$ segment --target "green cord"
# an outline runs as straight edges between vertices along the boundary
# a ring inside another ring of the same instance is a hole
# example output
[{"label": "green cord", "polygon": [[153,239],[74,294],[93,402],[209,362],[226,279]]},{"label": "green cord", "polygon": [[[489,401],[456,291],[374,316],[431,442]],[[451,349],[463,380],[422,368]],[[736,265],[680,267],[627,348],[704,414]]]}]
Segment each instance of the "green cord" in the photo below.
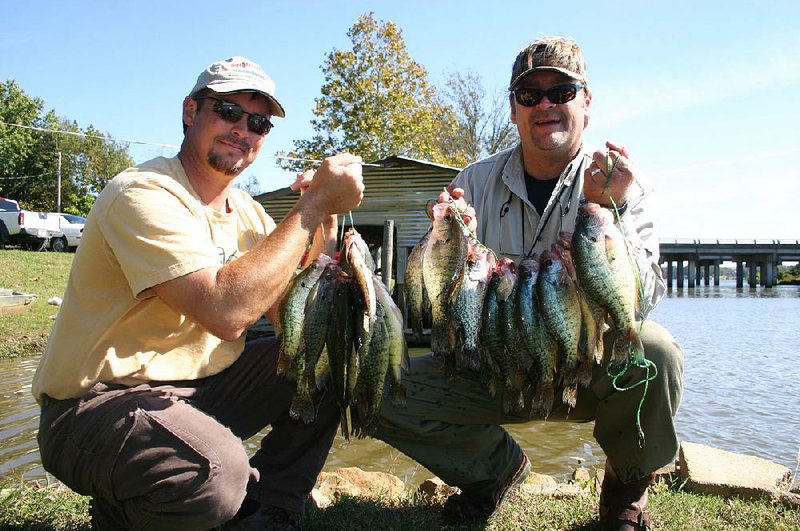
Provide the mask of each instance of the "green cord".
[{"label": "green cord", "polygon": [[[639,356],[629,351],[629,356],[622,370],[616,374],[612,374],[608,366],[606,370],[607,374],[612,380],[612,385],[616,391],[631,390],[643,384],[643,392],[637,408],[635,425],[637,429],[640,449],[645,443],[645,436],[641,426],[641,412],[649,387],[649,382],[655,379],[658,373],[657,368],[653,362],[644,357],[644,351]],[[610,164],[610,158],[607,153],[606,158],[607,178],[604,190],[610,199],[617,222],[624,237],[624,226],[621,221],[619,210],[613,198],[609,192],[612,174],[619,160],[619,156]],[[617,386],[617,380],[627,373],[628,369],[633,366],[646,370],[643,379],[626,388]],[[644,292],[638,265],[635,261],[628,245],[627,236],[624,240],[628,259],[634,271],[638,295],[640,301],[644,301]],[[641,335],[645,318],[639,323],[639,334]],[[654,370],[651,378],[650,374],[650,368]]]}]

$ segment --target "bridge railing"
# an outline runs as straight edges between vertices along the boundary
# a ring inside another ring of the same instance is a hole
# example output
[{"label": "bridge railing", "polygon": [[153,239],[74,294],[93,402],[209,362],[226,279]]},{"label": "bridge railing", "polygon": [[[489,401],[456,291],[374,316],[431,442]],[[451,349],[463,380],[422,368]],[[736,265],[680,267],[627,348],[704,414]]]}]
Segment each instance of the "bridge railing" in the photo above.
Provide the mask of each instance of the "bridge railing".
[{"label": "bridge railing", "polygon": [[658,241],[662,245],[699,245],[706,244],[729,245],[800,245],[800,240],[784,240],[756,239],[693,239],[679,238],[667,239],[663,238]]}]

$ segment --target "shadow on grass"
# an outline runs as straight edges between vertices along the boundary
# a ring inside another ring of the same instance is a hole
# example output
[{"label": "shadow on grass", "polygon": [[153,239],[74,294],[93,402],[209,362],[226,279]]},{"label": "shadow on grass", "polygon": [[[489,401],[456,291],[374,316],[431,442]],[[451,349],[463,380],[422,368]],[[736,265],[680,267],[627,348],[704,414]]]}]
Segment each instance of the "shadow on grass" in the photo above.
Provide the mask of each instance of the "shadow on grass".
[{"label": "shadow on grass", "polygon": [[[379,529],[386,531],[438,531],[523,530],[553,529],[553,520],[540,514],[526,514],[524,508],[504,505],[503,510],[489,520],[472,522],[468,524],[453,524],[446,521],[441,517],[442,504],[438,503],[428,503],[417,500],[387,501],[377,501],[361,498],[342,497],[333,505],[326,509],[314,509],[307,511],[302,520],[303,529],[319,531],[366,530]],[[568,525],[558,525],[557,528],[566,531],[596,531],[601,528],[596,520]]]}]

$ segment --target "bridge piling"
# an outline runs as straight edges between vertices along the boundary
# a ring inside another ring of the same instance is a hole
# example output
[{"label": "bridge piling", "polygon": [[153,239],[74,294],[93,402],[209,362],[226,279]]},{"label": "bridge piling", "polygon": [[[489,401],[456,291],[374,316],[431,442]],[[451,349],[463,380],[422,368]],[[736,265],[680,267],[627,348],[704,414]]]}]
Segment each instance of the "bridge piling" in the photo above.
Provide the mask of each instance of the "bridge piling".
[{"label": "bridge piling", "polygon": [[[719,286],[720,265],[723,261],[736,263],[736,288],[743,288],[746,274],[749,288],[755,289],[760,285],[767,289],[777,286],[777,267],[783,262],[800,262],[800,240],[675,240],[663,240],[659,242],[661,262],[666,262],[667,284],[671,289],[674,280],[678,288],[682,288],[687,280],[689,289],[700,285],[701,276],[706,287],[710,284],[711,267],[714,267],[714,285]],[[684,267],[688,267],[688,271],[684,271]]]}]

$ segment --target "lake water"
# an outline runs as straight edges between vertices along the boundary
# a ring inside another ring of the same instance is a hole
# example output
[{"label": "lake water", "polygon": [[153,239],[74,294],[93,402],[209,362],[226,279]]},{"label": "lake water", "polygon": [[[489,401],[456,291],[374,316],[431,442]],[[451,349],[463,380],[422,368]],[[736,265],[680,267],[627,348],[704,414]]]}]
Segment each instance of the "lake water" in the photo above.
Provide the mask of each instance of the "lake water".
[{"label": "lake water", "polygon": [[[794,469],[800,444],[800,287],[736,289],[733,282],[723,281],[722,286],[673,289],[650,317],[670,330],[685,351],[685,391],[677,422],[680,439],[765,458]],[[37,358],[0,361],[0,481],[44,479],[35,439],[39,411],[29,392]],[[565,478],[579,463],[591,467],[601,467],[605,457],[592,437],[592,424],[576,424],[561,422],[533,422],[508,428],[532,459],[535,471]],[[348,442],[338,436],[324,469],[331,470],[345,466],[358,466],[366,470],[386,471],[396,474],[409,485],[415,485],[431,475],[413,461],[379,441],[368,439]],[[258,437],[246,442],[251,453],[257,448]]]}]

